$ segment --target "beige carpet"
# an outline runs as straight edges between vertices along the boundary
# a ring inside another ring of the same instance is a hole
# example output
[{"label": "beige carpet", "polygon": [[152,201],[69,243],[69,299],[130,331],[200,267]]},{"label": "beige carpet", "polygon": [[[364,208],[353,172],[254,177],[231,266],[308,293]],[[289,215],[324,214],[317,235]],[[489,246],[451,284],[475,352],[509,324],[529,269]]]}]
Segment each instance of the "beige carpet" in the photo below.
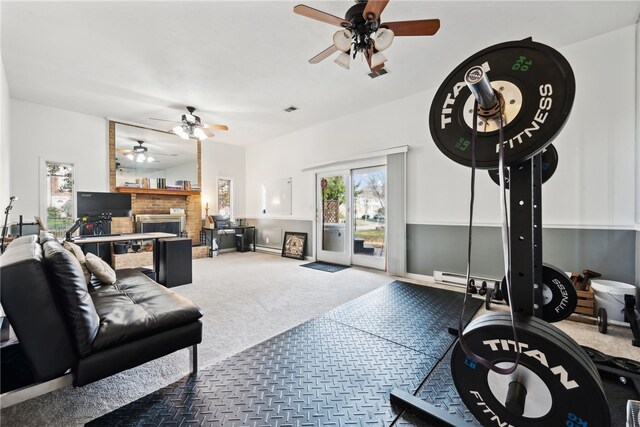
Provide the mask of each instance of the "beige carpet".
[{"label": "beige carpet", "polygon": [[[199,364],[201,368],[208,366],[370,291],[397,279],[375,270],[351,268],[333,274],[298,266],[308,261],[298,261],[268,254],[228,252],[214,258],[194,260],[194,284],[172,288],[197,303],[205,312],[203,342],[199,347]],[[0,425],[5,426],[74,426],[83,424],[175,381],[187,374],[189,367],[188,350],[183,350],[79,389],[68,387],[0,411]],[[554,324],[568,333],[581,344],[596,348],[608,354],[640,360],[640,350],[630,345],[632,335],[629,329],[611,327],[608,335],[599,334],[595,326],[565,321]],[[462,289],[422,282],[417,283],[461,291]],[[493,305],[495,310],[505,310],[504,306]],[[477,315],[486,313],[483,307]]]}]

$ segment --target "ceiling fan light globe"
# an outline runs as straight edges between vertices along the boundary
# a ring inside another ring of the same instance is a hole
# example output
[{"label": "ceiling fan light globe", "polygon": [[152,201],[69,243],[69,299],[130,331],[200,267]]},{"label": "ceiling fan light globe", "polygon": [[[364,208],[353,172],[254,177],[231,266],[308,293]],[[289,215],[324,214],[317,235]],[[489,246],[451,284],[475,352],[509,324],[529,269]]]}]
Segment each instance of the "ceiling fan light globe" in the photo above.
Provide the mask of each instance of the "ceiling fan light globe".
[{"label": "ceiling fan light globe", "polygon": [[130,160],[134,160],[134,155],[130,153],[125,156]]},{"label": "ceiling fan light globe", "polygon": [[390,47],[393,42],[394,38],[394,33],[392,30],[385,28],[380,28],[375,32],[374,45],[377,51],[382,51]]},{"label": "ceiling fan light globe", "polygon": [[[184,140],[188,140],[189,138],[189,133],[188,128],[189,127],[181,125],[182,126],[177,126],[172,129],[174,133]],[[187,131],[183,128],[187,127]]]},{"label": "ceiling fan light globe", "polygon": [[204,133],[202,129],[198,127],[194,128],[191,134],[199,140],[202,140],[208,138],[208,136]]},{"label": "ceiling fan light globe", "polygon": [[138,154],[136,158],[136,162],[139,163],[143,163],[145,161],[145,157],[144,154]]},{"label": "ceiling fan light globe", "polygon": [[374,68],[379,66],[383,64],[387,61],[387,59],[382,52],[378,52],[374,54],[373,54],[371,58],[371,68]]},{"label": "ceiling fan light globe", "polygon": [[150,156],[148,156],[146,160],[148,163],[149,161],[149,163],[154,161],[154,158]]},{"label": "ceiling fan light globe", "polygon": [[350,55],[346,52],[342,52],[334,61],[335,63],[344,68],[348,70],[350,67],[350,59],[351,59]]},{"label": "ceiling fan light globe", "polygon": [[342,52],[348,52],[351,48],[353,33],[347,29],[342,30],[338,30],[335,34],[334,32],[333,38],[334,44],[337,49]]}]

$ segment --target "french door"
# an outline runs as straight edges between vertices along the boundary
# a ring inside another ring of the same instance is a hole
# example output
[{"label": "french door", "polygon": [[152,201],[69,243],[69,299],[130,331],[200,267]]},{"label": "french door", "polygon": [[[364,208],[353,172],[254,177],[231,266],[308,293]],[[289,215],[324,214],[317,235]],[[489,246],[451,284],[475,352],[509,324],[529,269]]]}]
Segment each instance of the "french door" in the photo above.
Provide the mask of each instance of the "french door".
[{"label": "french door", "polygon": [[350,190],[350,175],[348,170],[328,173],[320,173],[316,175],[317,211],[316,225],[317,260],[346,265],[351,265],[351,247],[350,243],[351,237]]},{"label": "french door", "polygon": [[317,260],[346,265],[357,265],[382,270],[386,270],[386,224],[385,215],[386,169],[385,166],[359,168],[316,174],[317,209],[316,228]]}]

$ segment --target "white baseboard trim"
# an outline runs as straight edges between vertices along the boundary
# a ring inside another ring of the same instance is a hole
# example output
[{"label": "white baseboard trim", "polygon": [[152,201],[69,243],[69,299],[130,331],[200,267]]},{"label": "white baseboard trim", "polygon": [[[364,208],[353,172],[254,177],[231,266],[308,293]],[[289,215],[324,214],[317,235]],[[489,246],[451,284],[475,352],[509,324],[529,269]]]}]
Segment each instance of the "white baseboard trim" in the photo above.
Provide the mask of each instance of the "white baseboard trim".
[{"label": "white baseboard trim", "polygon": [[428,282],[433,283],[435,282],[433,276],[411,273],[405,273],[404,277],[415,280]]},{"label": "white baseboard trim", "polygon": [[255,248],[257,252],[263,252],[276,254],[280,254],[282,253],[282,249],[279,249],[261,246],[256,245],[256,248]]}]

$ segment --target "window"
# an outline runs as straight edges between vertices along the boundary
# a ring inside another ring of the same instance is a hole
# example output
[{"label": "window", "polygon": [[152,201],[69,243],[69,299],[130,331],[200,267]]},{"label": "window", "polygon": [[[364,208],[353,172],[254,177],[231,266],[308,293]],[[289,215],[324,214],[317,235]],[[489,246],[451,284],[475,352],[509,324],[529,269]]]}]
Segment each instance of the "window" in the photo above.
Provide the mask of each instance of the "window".
[{"label": "window", "polygon": [[74,187],[73,164],[45,161],[46,173],[46,178],[44,192],[44,204],[46,212],[44,212],[47,229],[55,234],[63,236],[66,230],[71,227],[74,221]]},{"label": "window", "polygon": [[232,183],[231,179],[223,178],[218,178],[218,215],[222,215],[231,218],[233,217],[232,206]]}]

